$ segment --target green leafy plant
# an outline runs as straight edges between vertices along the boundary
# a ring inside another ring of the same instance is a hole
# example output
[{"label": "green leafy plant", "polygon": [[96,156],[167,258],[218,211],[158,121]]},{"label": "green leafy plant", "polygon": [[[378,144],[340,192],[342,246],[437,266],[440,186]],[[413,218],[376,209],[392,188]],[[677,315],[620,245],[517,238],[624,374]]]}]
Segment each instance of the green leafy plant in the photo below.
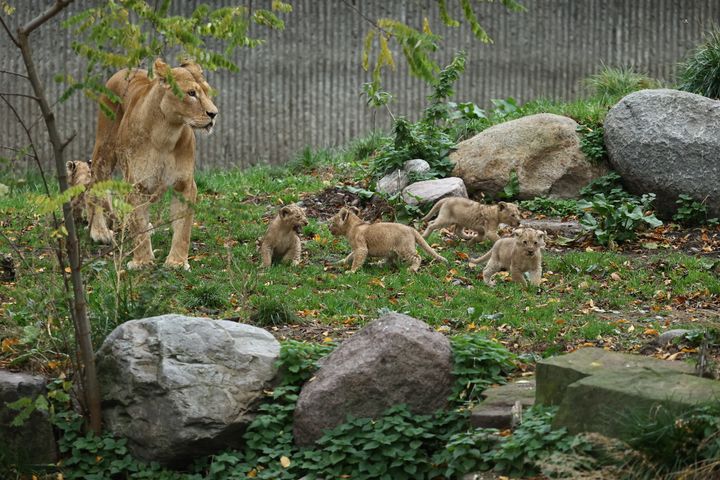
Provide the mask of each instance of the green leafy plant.
[{"label": "green leafy plant", "polygon": [[282,386],[300,386],[313,376],[317,368],[317,361],[321,358],[327,355],[335,348],[335,344],[318,344],[303,342],[292,340],[287,340],[282,343],[281,348],[280,358],[278,362],[278,366],[281,372]]},{"label": "green leafy plant", "polygon": [[679,82],[678,89],[716,99],[720,98],[720,27],[714,26],[705,34],[703,42],[679,67]]},{"label": "green leafy plant", "polygon": [[632,92],[644,89],[659,88],[660,85],[658,81],[651,78],[644,74],[636,72],[632,67],[625,67],[615,68],[604,65],[599,73],[592,75],[585,79],[585,84],[591,91],[593,97],[599,99],[604,105],[612,105],[625,96]]},{"label": "green leafy plant", "polygon": [[597,164],[601,162],[606,155],[606,150],[604,140],[604,128],[600,125],[591,125],[579,124],[577,128],[578,133],[580,133],[580,148],[581,150],[591,162]]},{"label": "green leafy plant", "polygon": [[653,213],[649,213],[655,194],[646,194],[639,198],[630,196],[618,200],[603,194],[596,194],[589,200],[582,200],[578,203],[578,207],[586,211],[580,221],[581,227],[587,231],[592,233],[596,241],[601,245],[613,247],[618,243],[633,240],[637,237],[637,232],[644,227],[656,228],[663,225],[662,221],[656,218]]},{"label": "green leafy plant", "polygon": [[567,217],[581,214],[582,210],[578,207],[577,200],[573,199],[559,199],[544,197],[537,197],[530,200],[521,201],[520,206],[524,209],[539,214],[556,217]]},{"label": "green leafy plant", "polygon": [[708,218],[708,210],[704,200],[701,203],[690,196],[685,194],[680,194],[676,202],[678,206],[676,213],[672,217],[674,221],[687,226],[696,226],[707,225],[714,226],[718,225],[718,218]]},{"label": "green leafy plant", "polygon": [[501,199],[510,201],[516,199],[520,192],[520,184],[518,176],[516,170],[510,170],[508,182],[498,196]]},{"label": "green leafy plant", "polygon": [[311,478],[346,478],[345,475],[358,480],[380,479],[387,480],[412,480],[420,478],[432,478],[431,472],[435,470],[432,460],[432,453],[442,447],[451,435],[460,430],[466,421],[463,413],[440,412],[435,415],[417,415],[410,412],[404,404],[388,409],[383,416],[375,420],[364,418],[349,418],[347,422],[326,433],[316,443],[318,449],[304,452],[304,461]]},{"label": "green leafy plant", "polygon": [[453,374],[456,380],[452,396],[455,401],[478,401],[484,389],[493,384],[501,384],[506,382],[506,376],[515,369],[515,356],[500,344],[479,334],[466,334],[452,337],[451,341],[453,353]]}]

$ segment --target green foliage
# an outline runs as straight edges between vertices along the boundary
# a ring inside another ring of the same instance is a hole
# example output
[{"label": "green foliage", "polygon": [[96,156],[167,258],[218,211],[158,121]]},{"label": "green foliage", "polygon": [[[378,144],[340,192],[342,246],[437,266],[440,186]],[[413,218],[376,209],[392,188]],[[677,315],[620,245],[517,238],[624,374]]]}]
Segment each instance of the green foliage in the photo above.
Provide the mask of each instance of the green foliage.
[{"label": "green foliage", "polygon": [[600,72],[585,79],[586,86],[589,87],[594,98],[599,99],[604,105],[613,105],[623,97],[633,92],[644,89],[660,88],[659,82],[643,74],[636,72],[632,67],[627,67],[615,68],[604,65]]},{"label": "green foliage", "polygon": [[[238,47],[254,47],[262,44],[263,40],[249,37],[248,33],[252,24],[272,29],[284,29],[284,23],[276,13],[287,13],[292,10],[289,4],[275,0],[271,3],[271,9],[251,9],[245,6],[213,8],[200,4],[190,16],[177,16],[168,14],[173,0],[152,3],[146,0],[116,0],[83,11],[66,20],[63,25],[70,30],[75,39],[71,46],[76,53],[87,60],[87,70],[84,78],[76,79],[69,76],[58,78],[68,83],[69,87],[61,99],[65,100],[76,91],[82,90],[91,98],[96,99],[109,93],[104,86],[104,69],[136,68],[157,57],[162,57],[169,51],[176,51],[180,60],[192,58],[204,68],[212,71],[220,68],[238,72],[238,67],[231,58]],[[112,110],[101,104],[102,108],[112,117]],[[113,95],[109,96],[114,101],[119,100]]]},{"label": "green foliage", "polygon": [[420,158],[428,162],[431,167],[431,174],[435,178],[447,175],[452,170],[453,165],[448,156],[454,146],[454,141],[444,132],[440,129],[422,122],[412,123],[403,118],[399,118],[395,121],[393,142],[385,145],[378,153],[373,162],[373,169],[375,176],[379,177],[391,171],[402,167],[406,161],[413,159]]},{"label": "green foliage", "polygon": [[[439,71],[439,66],[432,58],[432,54],[438,49],[441,38],[432,32],[428,19],[425,16],[420,30],[398,20],[387,18],[381,18],[374,22],[374,28],[369,31],[363,40],[362,65],[366,71],[372,71],[374,89],[379,91],[382,69],[388,67],[394,69],[395,61],[390,45],[393,41],[398,45],[409,67],[411,74],[429,82],[433,81],[435,73]],[[471,1],[467,0],[458,0],[458,5],[462,13],[462,17],[469,25],[475,37],[484,43],[492,43],[490,37],[480,24]],[[442,22],[446,25],[452,27],[458,27],[461,23],[451,17],[446,0],[438,1],[438,9]],[[516,0],[500,0],[503,7],[510,11],[521,12],[526,9]]]},{"label": "green foliage", "polygon": [[580,135],[580,149],[592,163],[599,164],[607,154],[604,140],[604,130],[603,126],[598,124],[590,126],[582,124],[578,124],[577,130]]},{"label": "green foliage", "polygon": [[601,194],[619,200],[626,198],[629,195],[624,190],[621,183],[621,176],[616,172],[611,170],[611,172],[601,177],[594,179],[587,185],[580,189],[580,193],[581,197],[587,200],[597,194]]},{"label": "green foliage", "polygon": [[498,196],[501,199],[509,201],[516,199],[520,192],[520,184],[518,176],[516,170],[510,170],[508,182]]},{"label": "green foliage", "polygon": [[[535,406],[525,412],[522,422],[514,432],[486,455],[486,460],[495,465],[494,469],[512,476],[527,476],[539,473],[537,464],[553,452],[563,452],[578,448],[578,441],[575,437],[569,436],[564,428],[554,430],[550,425],[558,407]],[[587,445],[587,450],[591,447]]]},{"label": "green foliage", "polygon": [[442,69],[437,79],[432,82],[433,92],[428,96],[429,104],[424,110],[422,118],[422,122],[429,125],[437,125],[450,119],[447,100],[454,95],[454,85],[459,79],[465,68],[466,56],[465,52],[462,51],[455,54],[450,64]]},{"label": "green foliage", "polygon": [[708,218],[708,210],[704,200],[699,202],[690,196],[685,194],[680,194],[676,202],[678,206],[676,213],[672,216],[673,220],[681,224],[689,226],[696,226],[707,225],[714,226],[718,225],[718,218]]},{"label": "green foliage", "polygon": [[679,80],[678,89],[716,99],[720,99],[720,30],[719,26],[713,26],[704,36],[704,40],[679,68],[678,76]]},{"label": "green foliage", "polygon": [[444,478],[461,478],[461,475],[473,472],[490,470],[494,465],[489,461],[493,451],[502,440],[497,431],[492,429],[477,429],[469,431],[460,432],[451,436],[444,448],[436,452],[432,462],[439,466],[443,467],[442,474]]},{"label": "green foliage", "polygon": [[515,356],[499,343],[478,334],[466,334],[452,337],[451,341],[453,353],[453,371],[456,381],[452,396],[455,401],[480,401],[482,391],[492,384],[502,384],[506,382],[505,377],[515,369]]},{"label": "green foliage", "polygon": [[[683,410],[676,408],[662,408],[654,409],[646,415],[638,416],[628,419],[628,424],[632,438],[629,442],[631,446],[643,453],[650,461],[633,465],[638,478],[710,478],[720,470],[720,401]],[[708,468],[703,475],[700,470],[704,467]],[[693,471],[702,476],[692,476]]]},{"label": "green foliage", "polygon": [[639,198],[630,196],[617,200],[603,194],[595,194],[591,199],[578,201],[578,207],[586,211],[580,222],[584,230],[592,233],[596,241],[601,245],[613,247],[615,244],[635,239],[639,230],[646,227],[656,228],[663,225],[662,221],[658,220],[650,211],[655,194],[645,194]]},{"label": "green foliage", "polygon": [[556,217],[565,217],[578,215],[583,212],[578,206],[577,201],[573,199],[559,199],[544,197],[536,197],[536,198],[519,202],[519,205],[524,209],[539,214]]},{"label": "green foliage", "polygon": [[253,302],[254,306],[253,312],[250,316],[250,320],[255,324],[262,327],[286,325],[287,324],[298,324],[302,323],[302,319],[284,302],[270,298],[259,298]]},{"label": "green foliage", "polygon": [[335,344],[318,344],[303,342],[292,340],[287,340],[282,343],[278,367],[281,373],[282,381],[282,386],[301,386],[312,377],[317,369],[317,361],[328,354],[335,348]]},{"label": "green foliage", "polygon": [[326,433],[317,443],[317,450],[304,451],[304,461],[310,478],[343,478],[347,476],[359,480],[381,479],[392,480],[431,478],[436,469],[433,465],[432,458],[433,452],[442,447],[451,435],[461,429],[466,421],[464,413],[440,412],[435,415],[417,415],[410,413],[405,405],[391,407],[382,417],[375,420],[369,419],[348,418],[347,422]]}]

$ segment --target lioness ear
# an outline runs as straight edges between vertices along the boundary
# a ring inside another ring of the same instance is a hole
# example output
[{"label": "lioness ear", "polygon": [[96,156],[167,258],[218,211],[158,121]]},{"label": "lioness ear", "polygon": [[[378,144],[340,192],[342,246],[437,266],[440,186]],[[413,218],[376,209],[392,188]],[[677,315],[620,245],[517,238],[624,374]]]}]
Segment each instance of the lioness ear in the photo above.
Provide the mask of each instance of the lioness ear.
[{"label": "lioness ear", "polygon": [[159,58],[155,60],[153,67],[154,72],[160,79],[165,79],[170,69],[170,67],[161,59]]}]

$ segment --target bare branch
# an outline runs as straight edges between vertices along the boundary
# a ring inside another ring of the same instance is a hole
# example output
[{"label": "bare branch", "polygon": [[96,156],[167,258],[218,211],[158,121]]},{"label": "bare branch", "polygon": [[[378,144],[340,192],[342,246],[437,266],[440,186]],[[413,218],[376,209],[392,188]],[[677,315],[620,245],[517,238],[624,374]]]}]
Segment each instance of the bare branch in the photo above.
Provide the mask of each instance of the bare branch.
[{"label": "bare branch", "polygon": [[30,78],[26,75],[15,72],[3,70],[0,70],[0,74],[4,74],[16,76],[27,79]]},{"label": "bare branch", "polygon": [[[27,36],[34,30],[52,18],[74,1],[75,0],[56,0],[55,3],[44,12],[26,24],[22,27],[18,29],[18,37]],[[19,47],[19,40],[15,42]]]},{"label": "bare branch", "polygon": [[0,92],[0,96],[11,96],[27,98],[31,99],[37,102],[39,102],[39,98],[31,95],[17,93],[7,92]]},{"label": "bare branch", "polygon": [[13,43],[18,47],[19,47],[19,43],[15,37],[14,37],[9,28],[2,17],[0,15],[0,23]]},{"label": "bare branch", "polygon": [[70,136],[62,143],[61,148],[63,150],[67,147],[70,142],[76,137],[77,133],[77,132],[75,129]]}]

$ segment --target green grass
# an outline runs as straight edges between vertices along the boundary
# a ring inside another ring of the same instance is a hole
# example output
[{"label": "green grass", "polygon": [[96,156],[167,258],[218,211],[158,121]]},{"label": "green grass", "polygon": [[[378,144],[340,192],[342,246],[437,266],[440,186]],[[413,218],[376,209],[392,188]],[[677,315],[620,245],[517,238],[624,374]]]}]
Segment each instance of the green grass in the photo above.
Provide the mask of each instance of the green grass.
[{"label": "green grass", "polygon": [[[418,273],[371,262],[354,275],[336,263],[350,252],[345,240],[332,237],[325,223],[311,217],[305,232],[303,263],[299,266],[277,265],[263,271],[255,243],[280,205],[295,201],[351,178],[362,161],[345,151],[325,152],[323,161],[308,161],[306,167],[256,169],[198,174],[199,197],[192,236],[190,272],[163,269],[162,263],[169,249],[170,233],[167,221],[167,199],[153,210],[157,267],[139,272],[123,272],[118,285],[113,260],[106,248],[90,243],[86,229],[80,233],[86,259],[84,269],[94,344],[98,347],[111,330],[124,321],[144,316],[174,313],[249,321],[252,314],[259,324],[274,325],[302,311],[304,321],[356,328],[376,318],[380,309],[403,312],[449,331],[484,330],[516,350],[553,353],[563,346],[609,336],[626,345],[637,341],[644,327],[629,333],[624,325],[604,319],[603,312],[615,310],[634,319],[638,311],[654,312],[647,318],[663,315],[677,296],[701,295],[707,298],[720,296],[720,280],[697,258],[679,253],[629,257],[618,253],[574,251],[564,254],[546,253],[544,265],[546,282],[539,288],[524,289],[515,284],[501,281],[494,289],[483,285],[481,268],[470,269],[464,255],[474,256],[490,247],[487,243],[470,250],[464,243],[448,242],[435,231],[429,240],[450,262],[450,266],[430,261],[423,252],[423,265]],[[0,200],[0,211],[5,237],[0,237],[0,253],[22,254],[16,283],[0,285],[0,338],[20,342],[0,354],[0,360],[21,365],[42,357],[64,359],[72,350],[72,329],[53,251],[50,220],[35,214],[32,207],[37,188],[28,183]],[[660,327],[657,319],[642,324],[645,328]]]}]

